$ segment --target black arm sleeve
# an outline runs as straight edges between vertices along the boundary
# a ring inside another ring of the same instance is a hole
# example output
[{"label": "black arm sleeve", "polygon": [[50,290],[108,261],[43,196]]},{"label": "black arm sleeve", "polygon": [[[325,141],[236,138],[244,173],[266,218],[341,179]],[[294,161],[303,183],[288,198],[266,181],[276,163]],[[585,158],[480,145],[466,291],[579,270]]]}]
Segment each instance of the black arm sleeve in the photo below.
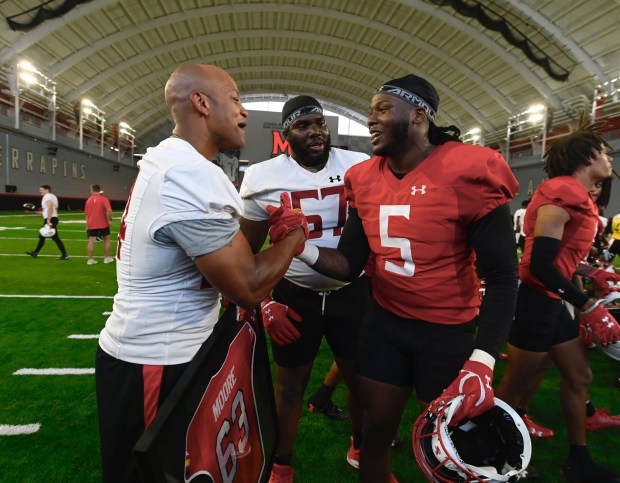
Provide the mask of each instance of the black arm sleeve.
[{"label": "black arm sleeve", "polygon": [[475,347],[484,351],[497,358],[503,344],[507,337],[514,315],[518,286],[518,262],[513,225],[508,204],[496,208],[472,225],[469,230],[470,239],[476,254],[478,271],[481,277],[485,278],[486,288],[480,309],[478,320],[478,331]]},{"label": "black arm sleeve", "polygon": [[364,268],[369,256],[370,250],[369,244],[361,220],[358,215],[357,209],[349,208],[349,215],[345,223],[337,248],[347,259],[350,267],[349,274],[347,281],[351,281],[358,277]]},{"label": "black arm sleeve", "polygon": [[579,309],[583,307],[589,299],[586,295],[567,279],[556,267],[553,263],[561,247],[561,240],[550,237],[535,237],[533,241],[532,254],[530,268],[531,273],[537,278],[550,290],[557,294],[564,300],[570,303]]}]

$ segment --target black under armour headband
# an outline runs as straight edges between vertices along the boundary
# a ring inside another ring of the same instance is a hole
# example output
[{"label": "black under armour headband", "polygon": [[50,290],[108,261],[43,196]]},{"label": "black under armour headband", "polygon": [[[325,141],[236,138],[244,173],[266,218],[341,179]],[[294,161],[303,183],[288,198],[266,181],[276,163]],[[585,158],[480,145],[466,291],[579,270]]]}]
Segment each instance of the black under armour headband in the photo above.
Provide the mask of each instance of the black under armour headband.
[{"label": "black under armour headband", "polygon": [[439,105],[439,95],[433,86],[426,80],[410,73],[409,75],[389,81],[377,89],[376,93],[382,93],[391,95],[400,98],[415,107],[424,108],[430,121],[434,123]]},{"label": "black under armour headband", "polygon": [[320,103],[315,98],[305,95],[292,98],[285,103],[282,110],[282,121],[283,129],[286,130],[291,125],[293,121],[300,117],[310,114],[323,114],[323,109]]}]

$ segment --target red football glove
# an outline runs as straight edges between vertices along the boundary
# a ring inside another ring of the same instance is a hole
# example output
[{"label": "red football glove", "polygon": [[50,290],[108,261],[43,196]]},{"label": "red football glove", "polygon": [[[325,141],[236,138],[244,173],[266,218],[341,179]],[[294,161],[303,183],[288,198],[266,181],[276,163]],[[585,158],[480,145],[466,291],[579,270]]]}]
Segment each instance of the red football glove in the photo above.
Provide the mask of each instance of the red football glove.
[{"label": "red football glove", "polygon": [[581,317],[579,320],[579,335],[582,341],[587,348],[593,347],[594,341],[592,337],[592,332],[590,327],[586,324]]},{"label": "red football glove", "polygon": [[[268,222],[269,231],[269,235],[272,243],[277,243],[286,237],[289,232],[299,227],[303,228],[306,240],[309,235],[308,224],[305,216],[301,210],[292,208],[290,198],[288,192],[283,192],[280,197],[281,203],[279,207],[271,205],[265,206],[270,215]],[[297,254],[303,252],[303,242],[299,249]]]},{"label": "red football glove", "polygon": [[620,291],[620,276],[614,272],[609,272],[600,268],[598,268],[586,276],[591,280],[594,285],[595,289],[601,291],[601,296],[605,296],[612,291]]},{"label": "red football glove", "polygon": [[620,327],[615,319],[605,308],[598,304],[592,311],[586,314],[582,313],[580,315],[581,319],[580,322],[590,329],[595,337],[599,339],[601,345],[605,347],[620,340]]},{"label": "red football glove", "polygon": [[456,411],[449,425],[455,425],[466,418],[473,418],[494,407],[494,394],[492,386],[493,370],[488,366],[482,362],[467,360],[456,379],[443,391],[441,395],[430,404],[429,409],[434,413],[438,413],[444,405],[455,398],[460,395],[464,396],[463,401]]},{"label": "red football glove", "polygon": [[285,345],[294,342],[300,338],[300,333],[291,321],[300,322],[302,319],[300,315],[291,308],[287,306],[274,301],[267,297],[265,300],[265,305],[261,308],[263,321],[265,329],[270,336],[273,342],[279,345]]}]

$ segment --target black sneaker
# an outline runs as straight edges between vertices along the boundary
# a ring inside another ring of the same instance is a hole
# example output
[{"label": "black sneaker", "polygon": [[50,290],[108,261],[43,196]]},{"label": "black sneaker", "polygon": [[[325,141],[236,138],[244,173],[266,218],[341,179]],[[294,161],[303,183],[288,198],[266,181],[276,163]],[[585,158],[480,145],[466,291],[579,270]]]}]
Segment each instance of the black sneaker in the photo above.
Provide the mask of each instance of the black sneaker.
[{"label": "black sneaker", "polygon": [[563,469],[563,473],[567,480],[577,483],[620,483],[620,476],[614,472],[600,465],[592,460],[585,462],[577,462],[570,460],[566,460]]},{"label": "black sneaker", "polygon": [[34,251],[26,251],[25,253],[30,256],[34,258],[36,258],[38,256],[38,252]]},{"label": "black sneaker", "polygon": [[312,402],[308,401],[308,408],[310,412],[316,413],[320,413],[333,420],[344,420],[349,417],[348,413],[340,408],[330,400],[323,408],[317,408]]},{"label": "black sneaker", "polygon": [[66,254],[64,254],[60,256],[59,259],[60,260],[65,260],[69,259],[69,256]]}]

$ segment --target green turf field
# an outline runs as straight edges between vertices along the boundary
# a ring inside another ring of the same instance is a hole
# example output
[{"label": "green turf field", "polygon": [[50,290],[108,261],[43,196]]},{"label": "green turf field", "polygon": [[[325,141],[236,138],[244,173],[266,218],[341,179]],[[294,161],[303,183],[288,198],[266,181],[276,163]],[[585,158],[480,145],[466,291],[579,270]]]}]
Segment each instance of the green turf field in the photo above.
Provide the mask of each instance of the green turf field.
[{"label": "green turf field", "polygon": [[[36,260],[23,253],[35,247],[38,229],[42,223],[40,215],[20,212],[0,212],[0,339],[0,482],[100,482],[98,435],[93,375],[14,375],[20,369],[93,369],[97,341],[96,336],[104,324],[116,290],[115,264],[102,264],[102,243],[96,244],[95,253],[98,265],[86,266],[86,238],[83,214],[79,212],[60,213],[60,234],[71,258],[66,261],[58,260],[59,252],[53,241],[48,241]],[[349,442],[349,423],[329,421],[322,416],[304,411],[294,459],[298,482],[354,482],[358,473],[347,464],[345,457]],[[558,398],[558,373],[551,369],[529,410],[535,420],[554,429],[557,436],[549,441],[533,440],[533,463],[542,474],[544,482],[562,481],[560,469],[565,456],[566,445]],[[600,407],[609,406],[614,415],[620,413],[620,393],[614,384],[620,373],[620,364],[594,349],[590,354],[594,377],[591,393],[595,404]],[[411,426],[417,414],[416,404],[412,401],[404,417],[399,433],[406,443],[394,452],[394,472],[400,482],[424,482],[412,456],[410,440]],[[615,455],[620,447],[620,429],[589,433],[590,452],[602,463],[620,470],[620,456]],[[308,396],[319,385],[333,360],[324,345],[316,362]],[[345,390],[339,386],[334,395],[335,402],[344,408]],[[120,214],[115,214],[112,239],[116,237]],[[23,429],[36,430],[29,434],[5,435]],[[497,383],[506,363],[497,363]]]}]

